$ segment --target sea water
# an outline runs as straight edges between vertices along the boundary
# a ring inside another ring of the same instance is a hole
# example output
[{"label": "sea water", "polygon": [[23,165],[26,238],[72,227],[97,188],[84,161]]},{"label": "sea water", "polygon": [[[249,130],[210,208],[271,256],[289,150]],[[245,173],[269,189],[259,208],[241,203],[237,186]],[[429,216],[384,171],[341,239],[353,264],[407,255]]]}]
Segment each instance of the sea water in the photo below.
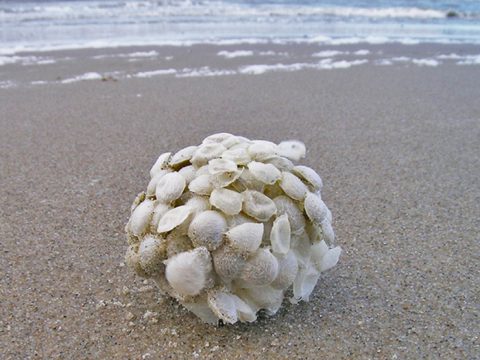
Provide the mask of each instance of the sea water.
[{"label": "sea water", "polygon": [[337,44],[398,42],[408,44],[427,42],[454,43],[480,43],[480,0],[449,1],[416,0],[378,0],[374,1],[360,0],[301,1],[285,0],[240,1],[234,0],[196,0],[183,1],[171,0],[157,1],[133,0],[31,1],[0,0],[0,55],[9,55],[26,50],[43,50],[130,45],[159,45],[163,44],[186,45],[197,43],[209,43],[226,44],[240,42],[254,43],[273,42],[279,43],[312,41],[328,44]]}]

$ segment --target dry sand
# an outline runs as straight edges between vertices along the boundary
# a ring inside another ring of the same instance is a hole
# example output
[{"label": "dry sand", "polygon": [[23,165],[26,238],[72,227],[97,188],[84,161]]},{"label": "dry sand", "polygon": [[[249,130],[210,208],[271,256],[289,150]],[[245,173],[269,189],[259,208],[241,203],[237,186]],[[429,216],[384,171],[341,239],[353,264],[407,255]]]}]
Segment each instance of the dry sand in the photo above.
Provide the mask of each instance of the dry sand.
[{"label": "dry sand", "polygon": [[[51,358],[72,359],[211,358],[220,359],[417,359],[422,358],[471,359],[480,358],[479,326],[480,110],[480,67],[443,66],[436,68],[404,67],[376,67],[367,65],[353,69],[186,79],[164,77],[113,82],[94,81],[3,90],[0,94],[0,239],[0,351],[2,359]],[[123,230],[134,196],[146,187],[149,168],[159,153],[199,142],[208,134],[221,131],[276,141],[294,138],[306,142],[308,150],[306,163],[319,170],[325,182],[324,196],[334,215],[334,228],[344,252],[337,267],[324,274],[309,303],[285,306],[274,318],[263,318],[254,324],[214,327],[204,324],[170,300],[161,298],[151,285],[134,276],[123,264],[126,242]],[[158,313],[144,320],[146,311]]]}]

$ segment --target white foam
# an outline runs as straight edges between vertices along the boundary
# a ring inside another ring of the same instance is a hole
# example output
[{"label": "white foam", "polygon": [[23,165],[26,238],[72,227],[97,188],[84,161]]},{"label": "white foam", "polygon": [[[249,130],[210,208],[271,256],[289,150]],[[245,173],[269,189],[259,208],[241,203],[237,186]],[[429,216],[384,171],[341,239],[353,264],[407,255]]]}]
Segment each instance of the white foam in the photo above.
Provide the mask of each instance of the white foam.
[{"label": "white foam", "polygon": [[87,73],[70,78],[65,79],[60,81],[61,83],[66,84],[72,83],[80,81],[89,80],[98,80],[102,79],[102,75],[98,74],[100,73],[93,72],[89,72]]},{"label": "white foam", "polygon": [[332,59],[324,59],[317,63],[304,63],[282,64],[281,63],[270,65],[266,64],[252,65],[244,66],[239,69],[239,73],[242,74],[256,75],[263,74],[269,72],[275,72],[280,71],[289,72],[302,70],[307,69],[325,70],[336,69],[343,69],[364,64],[369,61],[366,59],[361,59],[352,61],[348,61],[344,60],[334,62]]},{"label": "white foam", "polygon": [[3,80],[5,81],[0,81],[0,89],[6,89],[13,88],[17,87],[17,84],[14,82],[10,80]]},{"label": "white foam", "polygon": [[465,60],[459,61],[455,64],[460,65],[480,65],[480,54],[478,55],[469,55],[465,56]]},{"label": "white foam", "polygon": [[156,57],[160,54],[156,51],[147,51],[143,52],[122,53],[116,54],[106,54],[98,55],[91,57],[94,59],[115,58],[145,58]]},{"label": "white foam", "polygon": [[375,65],[382,66],[386,66],[393,65],[393,62],[391,60],[387,59],[379,59],[374,62]]},{"label": "white foam", "polygon": [[424,58],[426,59],[413,59],[411,60],[415,65],[422,66],[436,67],[437,66],[441,63],[440,62],[434,59],[430,59]]},{"label": "white foam", "polygon": [[348,54],[348,52],[339,51],[335,50],[327,50],[323,51],[315,53],[312,54],[312,57],[327,58],[328,58],[344,54]]},{"label": "white foam", "polygon": [[370,51],[366,49],[361,49],[356,51],[352,54],[354,55],[359,56],[364,56],[370,54]]},{"label": "white foam", "polygon": [[214,70],[211,69],[207,66],[204,67],[198,68],[189,69],[191,68],[186,68],[182,70],[183,71],[178,73],[177,72],[176,77],[180,78],[189,77],[205,77],[220,76],[233,75],[238,73],[234,70],[226,70],[228,69]]},{"label": "white foam", "polygon": [[139,72],[133,75],[132,76],[132,77],[143,78],[148,78],[156,76],[165,75],[176,74],[177,72],[177,70],[171,68],[169,69],[162,69],[150,71],[143,72]]},{"label": "white foam", "polygon": [[40,80],[38,81],[33,81],[29,84],[34,85],[43,85],[48,84],[48,81]]},{"label": "white foam", "polygon": [[239,50],[235,51],[220,51],[216,54],[219,56],[223,56],[225,58],[229,59],[239,57],[244,57],[253,56],[253,51],[242,50]]},{"label": "white foam", "polygon": [[455,53],[451,53],[449,54],[442,54],[437,56],[436,58],[441,59],[460,59],[463,57]]},{"label": "white foam", "polygon": [[394,57],[390,59],[391,61],[396,62],[409,62],[411,59],[409,57],[401,56],[399,57]]},{"label": "white foam", "polygon": [[42,65],[55,63],[56,61],[52,59],[48,58],[32,56],[24,56],[6,55],[4,56],[0,55],[0,66],[4,65],[13,64],[17,64],[17,63],[25,66],[30,65]]}]

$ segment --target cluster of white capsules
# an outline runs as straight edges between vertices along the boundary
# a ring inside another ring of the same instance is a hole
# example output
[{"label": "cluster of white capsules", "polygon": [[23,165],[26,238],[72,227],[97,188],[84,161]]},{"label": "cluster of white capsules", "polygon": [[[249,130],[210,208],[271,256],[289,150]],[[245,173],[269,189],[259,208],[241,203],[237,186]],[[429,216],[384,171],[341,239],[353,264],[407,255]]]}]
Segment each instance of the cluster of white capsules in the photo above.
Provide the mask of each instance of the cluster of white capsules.
[{"label": "cluster of white capsules", "polygon": [[320,273],[333,267],[338,261],[341,249],[334,246],[334,233],[331,225],[332,214],[321,198],[322,179],[311,167],[292,164],[305,156],[305,145],[297,141],[286,141],[279,144],[261,140],[251,140],[225,133],[210,135],[198,146],[189,146],[173,154],[165,153],[160,156],[150,171],[151,178],[146,191],[139,194],[132,205],[131,216],[126,228],[129,245],[125,261],[138,275],[155,280],[162,292],[170,295],[205,322],[216,324],[219,319],[227,323],[256,321],[258,311],[263,310],[269,315],[275,314],[280,308],[286,291],[293,285],[292,302],[307,301],[319,278]]}]

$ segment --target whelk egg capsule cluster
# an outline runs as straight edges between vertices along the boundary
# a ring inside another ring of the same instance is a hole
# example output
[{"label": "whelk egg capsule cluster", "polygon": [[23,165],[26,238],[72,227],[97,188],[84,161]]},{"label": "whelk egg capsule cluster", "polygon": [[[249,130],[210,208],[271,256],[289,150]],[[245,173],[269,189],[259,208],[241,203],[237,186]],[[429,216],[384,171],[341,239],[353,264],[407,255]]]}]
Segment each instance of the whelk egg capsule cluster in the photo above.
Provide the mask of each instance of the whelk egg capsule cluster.
[{"label": "whelk egg capsule cluster", "polygon": [[261,140],[253,140],[225,133],[210,135],[198,146],[189,146],[173,154],[168,152],[161,155],[150,170],[151,179],[145,192],[139,194],[132,205],[130,218],[126,226],[129,247],[126,254],[126,264],[140,276],[153,279],[163,293],[172,296],[186,308],[208,323],[217,324],[219,320],[228,323],[255,321],[260,310],[271,316],[279,310],[286,292],[292,288],[291,302],[308,301],[321,273],[335,266],[342,250],[335,243],[331,213],[321,198],[322,179],[311,167],[293,164],[305,156],[305,145],[298,141],[286,141],[279,144]]}]

